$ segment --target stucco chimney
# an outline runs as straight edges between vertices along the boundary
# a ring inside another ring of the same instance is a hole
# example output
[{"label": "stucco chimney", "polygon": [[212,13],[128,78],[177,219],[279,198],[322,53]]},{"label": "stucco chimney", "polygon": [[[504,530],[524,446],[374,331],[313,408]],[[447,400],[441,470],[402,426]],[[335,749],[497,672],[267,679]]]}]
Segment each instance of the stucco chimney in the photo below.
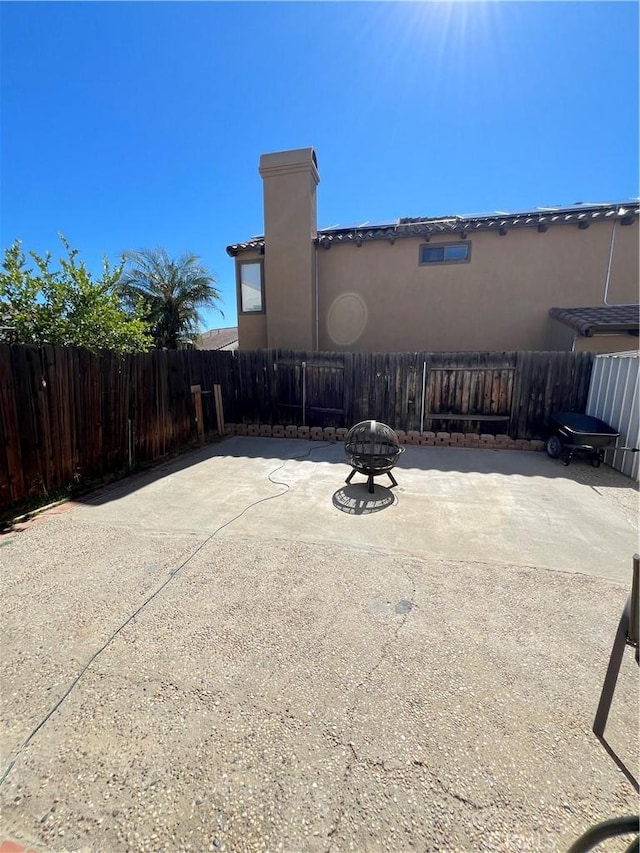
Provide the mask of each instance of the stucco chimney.
[{"label": "stucco chimney", "polygon": [[317,235],[316,188],[319,181],[316,156],[313,147],[261,155],[259,171],[264,184],[264,221],[265,239],[264,276],[267,335],[267,347],[314,350],[315,306],[315,249],[313,241]]}]

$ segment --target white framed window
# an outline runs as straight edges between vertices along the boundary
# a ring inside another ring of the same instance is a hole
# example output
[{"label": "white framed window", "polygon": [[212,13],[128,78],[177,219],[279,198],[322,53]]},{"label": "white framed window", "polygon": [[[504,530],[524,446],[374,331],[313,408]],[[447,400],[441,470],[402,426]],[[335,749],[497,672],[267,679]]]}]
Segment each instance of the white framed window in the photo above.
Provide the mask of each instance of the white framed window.
[{"label": "white framed window", "polygon": [[237,271],[239,295],[239,307],[241,313],[246,314],[264,313],[264,286],[263,263],[260,259],[255,261],[241,262],[237,264]]},{"label": "white framed window", "polygon": [[419,257],[419,265],[466,263],[470,261],[471,251],[471,244],[465,241],[460,243],[424,244],[420,246]]}]

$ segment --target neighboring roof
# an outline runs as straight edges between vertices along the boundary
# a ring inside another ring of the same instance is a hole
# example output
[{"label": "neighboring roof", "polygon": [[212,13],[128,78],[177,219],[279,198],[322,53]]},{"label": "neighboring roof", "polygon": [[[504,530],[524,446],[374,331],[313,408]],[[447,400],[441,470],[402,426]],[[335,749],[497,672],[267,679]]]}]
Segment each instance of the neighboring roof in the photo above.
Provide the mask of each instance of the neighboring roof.
[{"label": "neighboring roof", "polygon": [[196,342],[196,348],[203,350],[233,350],[238,348],[238,327],[227,328],[210,330],[200,335]]},{"label": "neighboring roof", "polygon": [[[535,227],[545,231],[549,226],[571,224],[586,228],[593,222],[620,220],[622,224],[632,224],[640,214],[640,207],[637,200],[626,202],[591,204],[578,204],[567,207],[540,208],[533,211],[513,213],[498,213],[475,215],[457,215],[445,217],[401,218],[394,224],[321,229],[315,242],[328,248],[331,244],[352,243],[359,245],[363,242],[375,240],[393,240],[411,237],[429,237],[451,234],[469,235],[479,230],[497,230],[504,234],[510,229],[530,228]],[[228,246],[227,253],[232,257],[243,251],[264,251],[264,236],[257,236],[246,241]]]},{"label": "neighboring roof", "polygon": [[591,337],[597,332],[638,331],[640,327],[640,305],[636,304],[622,305],[573,308],[550,308],[549,316],[578,331],[582,336]]}]

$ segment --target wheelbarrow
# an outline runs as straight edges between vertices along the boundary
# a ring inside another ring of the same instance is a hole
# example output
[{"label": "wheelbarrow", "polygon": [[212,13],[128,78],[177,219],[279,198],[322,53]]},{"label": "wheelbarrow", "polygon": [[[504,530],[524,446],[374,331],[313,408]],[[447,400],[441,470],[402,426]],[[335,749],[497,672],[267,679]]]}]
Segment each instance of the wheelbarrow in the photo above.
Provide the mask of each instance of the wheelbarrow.
[{"label": "wheelbarrow", "polygon": [[617,431],[603,421],[590,415],[572,412],[559,412],[552,414],[550,421],[553,430],[546,443],[546,452],[552,458],[561,458],[563,465],[568,466],[576,454],[589,459],[593,467],[598,467],[604,459],[604,450],[609,449],[626,450],[637,453],[637,448],[615,446],[620,435]]}]

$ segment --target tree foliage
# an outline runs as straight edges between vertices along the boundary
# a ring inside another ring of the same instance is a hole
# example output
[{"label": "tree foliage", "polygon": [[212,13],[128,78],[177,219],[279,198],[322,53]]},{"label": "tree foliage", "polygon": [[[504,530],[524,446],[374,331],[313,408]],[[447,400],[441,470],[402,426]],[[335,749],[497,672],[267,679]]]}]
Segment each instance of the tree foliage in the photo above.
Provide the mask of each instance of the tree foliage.
[{"label": "tree foliage", "polygon": [[122,274],[123,264],[111,269],[108,259],[104,258],[102,278],[94,282],[84,263],[78,259],[78,250],[71,248],[64,236],[59,235],[68,256],[59,259],[59,269],[52,269],[50,252],[43,257],[32,250],[28,254],[35,264],[35,269],[29,268],[20,241],[16,241],[5,251],[0,280],[0,342],[11,342],[41,346],[46,344],[82,346],[91,349],[110,349],[122,352],[135,352],[147,350],[151,343],[146,324],[139,315],[128,313],[122,309],[115,287]]},{"label": "tree foliage", "polygon": [[138,310],[148,323],[156,348],[176,349],[184,341],[195,341],[200,331],[202,308],[212,308],[219,311],[220,292],[215,287],[216,281],[201,264],[198,256],[187,253],[176,259],[170,258],[164,249],[129,251],[123,257],[127,266],[117,286],[125,304],[134,310]]}]

